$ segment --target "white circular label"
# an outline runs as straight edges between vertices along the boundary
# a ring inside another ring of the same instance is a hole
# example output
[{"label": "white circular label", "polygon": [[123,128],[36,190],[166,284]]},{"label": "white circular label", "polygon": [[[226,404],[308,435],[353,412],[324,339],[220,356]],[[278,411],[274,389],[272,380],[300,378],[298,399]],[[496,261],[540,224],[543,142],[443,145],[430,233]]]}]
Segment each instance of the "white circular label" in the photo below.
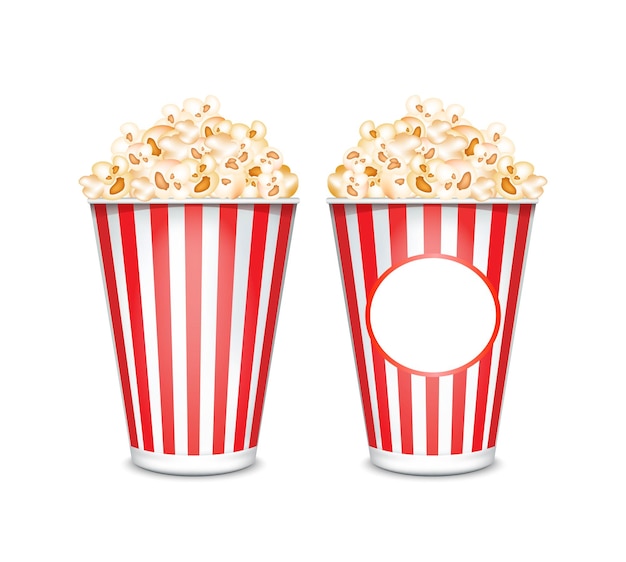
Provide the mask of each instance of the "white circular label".
[{"label": "white circular label", "polygon": [[430,375],[448,374],[462,370],[477,362],[492,344],[496,336],[500,320],[500,310],[495,290],[484,274],[474,267],[453,257],[441,255],[433,256],[424,255],[414,257],[399,265],[389,269],[379,278],[367,305],[366,320],[370,336],[386,358],[397,366],[419,374]]}]

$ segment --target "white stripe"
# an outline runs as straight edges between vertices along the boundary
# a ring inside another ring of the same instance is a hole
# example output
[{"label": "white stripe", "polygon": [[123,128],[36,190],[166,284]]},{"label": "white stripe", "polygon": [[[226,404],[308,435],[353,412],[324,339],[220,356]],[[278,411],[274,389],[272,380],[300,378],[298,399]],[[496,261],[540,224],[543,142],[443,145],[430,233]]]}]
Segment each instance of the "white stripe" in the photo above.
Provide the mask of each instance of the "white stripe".
[{"label": "white stripe", "polygon": [[124,344],[126,351],[129,380],[130,391],[137,435],[137,447],[143,449],[143,440],[138,395],[137,381],[132,340],[132,334],[124,263],[118,207],[113,205],[106,205],[107,210],[115,276],[117,287]]},{"label": "white stripe", "polygon": [[416,256],[424,254],[424,229],[423,206],[419,205],[407,205],[407,251],[408,257]]},{"label": "white stripe", "polygon": [[215,368],[217,281],[219,238],[219,222],[220,210],[218,206],[205,205],[203,209],[202,224],[202,257],[201,318],[200,395],[199,446],[199,454],[213,454],[214,407]]},{"label": "white stripe", "polygon": [[451,454],[452,422],[453,386],[454,377],[450,375],[439,376],[439,408],[438,431],[438,455]]},{"label": "white stripe", "polygon": [[478,269],[486,276],[488,267],[489,248],[492,210],[492,205],[477,205],[476,212],[475,225],[473,255],[473,265]]},{"label": "white stripe", "polygon": [[376,385],[375,384],[371,341],[365,323],[365,312],[366,302],[365,285],[363,273],[363,262],[360,245],[360,239],[356,209],[356,205],[346,205],[345,210],[347,229],[351,256],[352,260],[355,289],[362,339],[361,343],[363,347],[372,413],[376,446],[382,449],[379,415],[376,407],[377,403]]},{"label": "white stripe", "polygon": [[467,453],[472,452],[475,414],[476,410],[476,401],[478,381],[478,368],[479,362],[468,368],[466,378],[466,389],[463,434],[463,453]]},{"label": "white stripe", "polygon": [[251,251],[251,240],[253,212],[248,206],[239,206],[237,216],[235,255],[233,287],[232,310],[229,361],[224,451],[226,453],[234,451],[234,440],[236,424],[239,390],[246,303],[249,266]]},{"label": "white stripe", "polygon": [[427,453],[426,424],[426,377],[422,376],[412,375],[412,410],[413,432],[413,450],[414,454],[420,454],[424,455]]},{"label": "white stripe", "polygon": [[163,453],[163,439],[161,409],[160,384],[156,319],[156,312],[154,282],[154,272],[152,248],[152,232],[149,205],[136,205],[134,214],[136,231],[139,275],[145,340],[145,346],[152,425],[154,452]]},{"label": "white stripe", "polygon": [[458,207],[450,205],[450,206],[443,205],[441,213],[441,253],[446,255],[457,256],[458,211]]},{"label": "white stripe", "polygon": [[184,205],[168,205],[169,235],[170,285],[172,344],[173,390],[175,454],[187,454],[188,450],[187,405],[187,371],[186,304],[185,235]]},{"label": "white stripe", "polygon": [[511,279],[512,265],[519,211],[519,205],[509,205],[506,222],[506,227],[504,237],[504,243],[498,297],[501,309],[501,320],[497,336],[494,342],[486,412],[485,423],[485,429],[483,437],[483,448],[487,448],[496,386],[498,369],[501,351],[504,321],[504,316],[506,311],[508,299],[508,293]]},{"label": "white stripe", "polygon": [[244,444],[244,448],[248,448],[250,444],[251,433],[259,379],[260,362],[263,351],[263,344],[267,319],[274,264],[276,252],[281,209],[281,205],[271,205],[269,215],[267,230],[260,296],[255,339],[251,381]]}]

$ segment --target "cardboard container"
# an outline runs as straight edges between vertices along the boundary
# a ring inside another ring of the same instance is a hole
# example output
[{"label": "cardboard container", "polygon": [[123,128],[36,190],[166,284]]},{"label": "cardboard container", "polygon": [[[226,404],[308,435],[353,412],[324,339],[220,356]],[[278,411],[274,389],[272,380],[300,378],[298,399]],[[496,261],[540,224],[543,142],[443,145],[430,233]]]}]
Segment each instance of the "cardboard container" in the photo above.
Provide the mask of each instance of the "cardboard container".
[{"label": "cardboard container", "polygon": [[379,467],[398,472],[424,475],[455,474],[484,468],[493,462],[498,428],[532,220],[536,201],[493,199],[479,203],[471,200],[379,199],[350,200],[328,199],[333,225],[362,402],[371,461]]},{"label": "cardboard container", "polygon": [[234,471],[254,464],[277,319],[297,199],[261,200],[200,200],[140,202],[132,199],[109,202],[90,200],[108,305],[133,462],[140,467],[163,473],[203,475]]}]

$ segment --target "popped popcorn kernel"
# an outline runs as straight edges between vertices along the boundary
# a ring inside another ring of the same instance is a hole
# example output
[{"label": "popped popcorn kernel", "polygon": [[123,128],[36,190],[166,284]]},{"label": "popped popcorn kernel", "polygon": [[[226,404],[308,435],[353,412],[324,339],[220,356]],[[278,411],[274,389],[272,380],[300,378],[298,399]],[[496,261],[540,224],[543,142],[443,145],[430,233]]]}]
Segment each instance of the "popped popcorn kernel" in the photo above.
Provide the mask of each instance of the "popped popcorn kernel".
[{"label": "popped popcorn kernel", "polygon": [[141,129],[133,122],[124,123],[120,128],[121,135],[111,145],[111,160],[97,162],[92,168],[92,173],[79,179],[84,195],[90,199],[118,199],[129,197],[144,201],[156,199],[219,198],[233,199],[241,197],[274,199],[294,196],[298,186],[298,178],[283,161],[283,155],[278,149],[270,146],[266,138],[266,126],[256,119],[249,125],[230,121],[219,115],[220,103],[213,95],[203,98],[187,98],[182,105],[168,104],[162,108],[162,116],[149,128]]},{"label": "popped popcorn kernel", "polygon": [[343,162],[328,178],[328,189],[334,197],[353,199],[380,197],[393,199],[404,198],[472,199],[480,202],[497,197],[511,200],[536,199],[542,195],[547,179],[534,174],[534,168],[530,163],[514,159],[515,146],[504,134],[507,128],[496,121],[483,130],[471,124],[460,105],[454,104],[445,107],[441,100],[434,98],[423,99],[415,94],[406,101],[407,114],[394,122],[377,125],[371,120],[365,121],[360,125],[358,145],[344,152]]}]

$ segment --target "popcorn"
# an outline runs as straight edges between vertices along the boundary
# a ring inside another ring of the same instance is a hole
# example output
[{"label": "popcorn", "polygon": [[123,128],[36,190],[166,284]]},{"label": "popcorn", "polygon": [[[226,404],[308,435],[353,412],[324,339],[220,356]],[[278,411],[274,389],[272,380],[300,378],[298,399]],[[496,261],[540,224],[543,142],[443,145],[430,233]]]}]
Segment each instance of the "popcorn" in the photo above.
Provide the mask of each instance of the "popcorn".
[{"label": "popcorn", "polygon": [[[250,126],[230,121],[218,115],[219,101],[212,95],[203,99],[191,98],[184,101],[181,108],[172,103],[162,107],[162,117],[146,130],[141,130],[135,123],[124,123],[120,128],[121,135],[111,145],[112,158],[110,162],[102,161],[93,165],[91,174],[80,178],[84,195],[91,199],[117,199],[131,197],[143,201],[162,199],[261,197],[267,199],[290,197],[297,191],[298,178],[283,161],[282,153],[267,143],[265,125],[256,119]],[[373,166],[370,171],[376,173]]]},{"label": "popcorn", "polygon": [[391,123],[376,124],[372,121],[365,121],[359,129],[360,138],[357,145],[344,152],[343,162],[328,178],[328,188],[333,196],[352,199],[369,197],[406,198],[471,199],[481,201],[496,197],[513,200],[525,198],[535,199],[542,195],[545,177],[535,175],[533,166],[527,162],[514,162],[514,144],[504,135],[506,128],[500,123],[492,123],[485,129],[476,128],[465,118],[463,108],[455,104],[445,107],[441,100],[431,98],[422,100],[419,96],[411,96],[406,103],[407,115]]},{"label": "popcorn", "polygon": [[130,189],[130,184],[132,177],[129,173],[129,163],[123,156],[117,155],[112,158],[112,162],[98,162],[93,165],[92,170],[92,175],[83,177],[78,181],[83,187],[83,193],[90,198],[103,198],[111,200],[120,199],[129,193]]}]

